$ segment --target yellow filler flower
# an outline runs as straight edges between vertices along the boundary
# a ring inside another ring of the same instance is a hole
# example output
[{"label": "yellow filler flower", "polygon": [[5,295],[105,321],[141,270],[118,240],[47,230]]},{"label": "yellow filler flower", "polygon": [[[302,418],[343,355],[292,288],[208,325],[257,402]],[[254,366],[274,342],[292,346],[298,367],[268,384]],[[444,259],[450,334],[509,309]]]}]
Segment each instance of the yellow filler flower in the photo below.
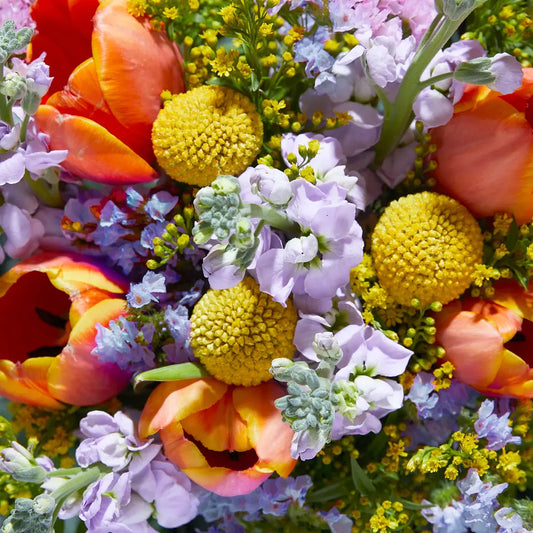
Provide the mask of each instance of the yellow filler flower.
[{"label": "yellow filler flower", "polygon": [[471,284],[475,266],[482,261],[483,242],[481,230],[477,222],[467,209],[452,198],[432,192],[424,192],[406,196],[392,202],[386,209],[375,227],[372,237],[372,255],[380,284],[387,290],[392,298],[402,305],[410,305],[413,298],[417,298],[423,307],[437,300],[444,304],[460,296]]},{"label": "yellow filler flower", "polygon": [[220,290],[209,290],[195,306],[191,319],[191,344],[194,353],[206,368],[215,378],[228,384],[248,386],[256,385],[272,378],[269,369],[274,358],[281,357],[292,359],[295,350],[293,339],[297,318],[297,314],[292,302],[288,301],[286,308],[276,302],[267,294],[260,291],[257,283],[251,277],[246,277],[242,282],[233,288]]},{"label": "yellow filler flower", "polygon": [[218,175],[225,174],[237,176],[245,170],[254,160],[261,148],[263,137],[263,127],[261,118],[252,102],[242,94],[225,87],[213,86],[202,86],[181,94],[172,95],[165,103],[153,125],[152,136],[153,148],[158,162],[172,179],[198,186],[208,186]]}]

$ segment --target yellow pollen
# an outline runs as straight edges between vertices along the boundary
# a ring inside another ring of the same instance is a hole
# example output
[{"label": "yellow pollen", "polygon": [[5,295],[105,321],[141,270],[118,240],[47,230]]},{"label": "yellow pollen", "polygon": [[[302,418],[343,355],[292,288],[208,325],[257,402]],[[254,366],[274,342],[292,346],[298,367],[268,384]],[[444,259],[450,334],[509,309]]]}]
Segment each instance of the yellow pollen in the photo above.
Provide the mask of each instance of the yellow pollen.
[{"label": "yellow pollen", "polygon": [[182,94],[174,95],[166,101],[154,123],[152,133],[153,148],[158,162],[172,179],[198,186],[208,186],[219,174],[239,175],[252,163],[261,148],[263,136],[263,127],[261,119],[252,102],[245,96],[226,87],[212,86],[201,86]]},{"label": "yellow pollen", "polygon": [[379,282],[388,292],[390,296],[400,304],[409,305],[413,298],[419,299],[423,307],[435,301],[445,304],[458,297],[470,286],[477,264],[481,262],[483,246],[482,234],[478,223],[465,207],[449,197],[431,192],[423,192],[406,196],[392,202],[386,209],[375,227],[372,237],[372,255]]},{"label": "yellow pollen", "polygon": [[260,291],[257,283],[251,277],[247,277],[238,285],[229,289],[208,291],[195,306],[191,319],[191,344],[194,353],[213,376],[226,383],[236,385],[253,386],[272,378],[269,369],[274,358],[283,357],[292,359],[295,350],[293,339],[297,318],[297,313],[292,303],[288,300],[286,308],[276,302],[267,294]]}]

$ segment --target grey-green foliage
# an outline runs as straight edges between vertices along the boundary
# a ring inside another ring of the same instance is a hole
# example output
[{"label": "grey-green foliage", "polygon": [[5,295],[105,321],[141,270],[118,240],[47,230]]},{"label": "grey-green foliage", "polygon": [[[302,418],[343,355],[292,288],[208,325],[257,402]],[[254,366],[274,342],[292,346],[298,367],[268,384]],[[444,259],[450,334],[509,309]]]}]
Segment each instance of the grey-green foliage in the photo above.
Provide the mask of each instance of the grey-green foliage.
[{"label": "grey-green foliage", "polygon": [[0,530],[1,533],[49,533],[53,532],[53,514],[55,507],[55,500],[48,495],[42,494],[33,499],[18,498],[10,514],[3,523]]},{"label": "grey-green foliage", "polygon": [[15,24],[13,20],[7,20],[0,29],[0,63],[4,64],[13,53],[26,47],[29,42],[30,42],[33,32],[32,28],[23,28],[15,32]]}]

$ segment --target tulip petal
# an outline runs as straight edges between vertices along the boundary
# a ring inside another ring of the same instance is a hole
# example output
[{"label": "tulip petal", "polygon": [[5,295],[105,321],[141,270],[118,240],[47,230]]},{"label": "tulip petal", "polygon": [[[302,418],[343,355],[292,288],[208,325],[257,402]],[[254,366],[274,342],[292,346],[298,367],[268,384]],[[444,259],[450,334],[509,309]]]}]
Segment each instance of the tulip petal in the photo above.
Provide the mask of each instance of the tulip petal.
[{"label": "tulip petal", "polygon": [[142,438],[146,438],[169,425],[180,421],[195,412],[209,408],[225,394],[228,386],[218,380],[209,378],[182,380],[175,382],[165,382],[156,387],[148,399],[143,410],[139,424],[139,433]]},{"label": "tulip petal", "polygon": [[274,405],[274,400],[286,394],[285,389],[272,380],[253,387],[236,387],[233,392],[233,399],[235,408],[247,424],[250,441],[256,452],[259,459],[257,467],[263,467],[274,470],[284,477],[288,476],[296,464],[296,460],[290,456],[291,443],[294,433],[290,426],[282,420],[281,413]]},{"label": "tulip petal", "polygon": [[236,471],[221,467],[216,467],[212,468],[182,468],[182,470],[188,477],[201,486],[221,496],[229,497],[247,494],[251,492],[261,485],[272,473],[271,471],[267,472],[262,472],[254,468],[242,471]]},{"label": "tulip petal", "polygon": [[77,67],[72,73],[64,90],[55,93],[48,99],[47,104],[54,107],[62,114],[81,116],[92,120],[106,129],[148,162],[154,159],[150,134],[140,128],[131,127],[127,128],[120,123],[112,113],[104,98],[97,75],[93,57]]},{"label": "tulip petal", "polygon": [[461,311],[457,313],[448,312],[444,311],[436,315],[435,325],[437,329],[436,342],[445,348],[446,352],[445,357],[456,367],[454,374],[457,378],[465,383],[474,387],[485,387],[493,381],[501,365],[504,350],[501,336],[494,324],[482,318],[470,311]]},{"label": "tulip petal", "polygon": [[228,390],[221,399],[212,406],[207,409],[193,413],[181,421],[183,429],[207,448],[216,451],[243,451],[250,450],[251,448],[246,425],[234,408],[233,402],[232,391]]},{"label": "tulip petal", "polygon": [[[22,272],[16,277],[9,272],[0,278],[0,315],[2,319],[0,323],[0,358],[23,362],[45,346],[48,352],[56,349],[55,353],[45,353],[48,355],[57,355],[65,344],[68,333],[67,323],[70,304],[68,295],[56,289],[50,282],[45,273],[35,271],[26,273]],[[56,317],[55,321],[46,317]]]},{"label": "tulip petal", "polygon": [[513,383],[522,382],[524,379],[530,372],[529,367],[524,360],[506,348],[502,353],[501,364],[494,381],[487,386],[487,390],[496,390],[509,385]]},{"label": "tulip petal", "polygon": [[48,375],[49,390],[54,397],[66,403],[77,405],[91,405],[103,402],[118,394],[128,383],[132,373],[128,370],[122,370],[117,364],[103,362],[90,352],[96,347],[95,332],[97,323],[107,326],[110,320],[114,320],[124,313],[126,306],[126,301],[118,299],[108,299],[100,302],[89,309],[80,319],[71,332],[68,343],[63,349],[60,355],[54,359],[50,367]]},{"label": "tulip petal", "polygon": [[48,95],[61,90],[66,83],[70,74],[75,67],[91,56],[91,48],[92,18],[99,4],[99,0],[38,0],[31,6],[31,15],[36,24],[38,30],[34,35],[28,49],[28,59],[35,59],[46,51],[46,62],[50,69],[50,74],[53,78]]},{"label": "tulip petal", "polygon": [[520,316],[528,320],[533,321],[533,282],[530,283],[527,290],[514,281],[502,280],[494,284],[495,294],[491,299],[495,302],[508,309],[513,311]]},{"label": "tulip petal", "polygon": [[55,409],[61,408],[64,406],[52,397],[48,390],[47,381],[47,376],[49,368],[54,359],[53,357],[40,357],[33,359],[29,359],[22,363],[16,363],[6,360],[0,360],[0,395],[1,395],[13,401]]},{"label": "tulip petal", "polygon": [[[432,140],[437,146],[435,157],[437,164],[435,173],[440,191],[455,198],[468,208],[474,215],[480,217],[489,216],[497,212],[507,212],[515,214],[518,224],[528,222],[533,218],[533,130],[526,117],[510,104],[499,98],[490,98],[485,100],[466,112],[455,114],[449,123],[432,131]],[[513,179],[506,179],[502,187],[502,176],[512,176]]]},{"label": "tulip petal", "polygon": [[161,92],[166,89],[173,93],[183,92],[185,88],[182,67],[182,59],[176,46],[172,45],[167,36],[162,32],[155,31],[146,20],[142,21],[133,17],[128,13],[126,0],[103,0],[95,15],[92,48],[99,79],[106,101],[116,118],[125,126],[142,125],[146,131],[146,138],[150,139],[151,127],[161,107]]},{"label": "tulip petal", "polygon": [[143,159],[121,141],[111,134],[103,127],[91,120],[83,117],[62,114],[52,106],[41,105],[35,116],[40,129],[50,136],[50,149],[55,150],[68,149],[69,153],[62,165],[75,175],[97,182],[119,185],[152,181],[158,176],[153,168]]}]

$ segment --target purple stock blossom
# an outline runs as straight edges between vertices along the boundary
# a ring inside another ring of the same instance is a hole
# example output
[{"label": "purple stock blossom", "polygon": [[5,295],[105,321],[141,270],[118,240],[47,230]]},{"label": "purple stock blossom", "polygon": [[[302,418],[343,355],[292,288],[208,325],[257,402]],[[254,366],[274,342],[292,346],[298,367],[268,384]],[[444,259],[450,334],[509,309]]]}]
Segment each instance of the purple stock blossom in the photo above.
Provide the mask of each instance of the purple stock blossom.
[{"label": "purple stock blossom", "polygon": [[[288,240],[284,248],[270,249],[258,257],[255,272],[262,291],[272,295],[274,300],[284,304],[290,293],[305,294],[317,299],[333,297],[339,287],[343,287],[348,283],[350,270],[362,260],[362,231],[355,219],[355,206],[345,201],[346,191],[333,182],[313,185],[301,178],[290,183],[293,195],[286,210],[288,217],[299,224],[302,229],[312,233]],[[329,274],[324,277],[325,270]]]},{"label": "purple stock blossom", "polygon": [[91,411],[80,423],[80,432],[84,438],[76,451],[76,459],[81,466],[86,467],[99,462],[113,470],[86,488],[82,498],[80,516],[91,533],[123,533],[156,532],[146,521],[153,515],[161,526],[171,528],[180,526],[192,520],[197,514],[199,500],[196,494],[199,489],[195,488],[189,478],[163,456],[160,444],[155,444],[152,439],[141,441],[136,433],[137,414],[128,415],[119,411],[113,416],[101,411]]}]

